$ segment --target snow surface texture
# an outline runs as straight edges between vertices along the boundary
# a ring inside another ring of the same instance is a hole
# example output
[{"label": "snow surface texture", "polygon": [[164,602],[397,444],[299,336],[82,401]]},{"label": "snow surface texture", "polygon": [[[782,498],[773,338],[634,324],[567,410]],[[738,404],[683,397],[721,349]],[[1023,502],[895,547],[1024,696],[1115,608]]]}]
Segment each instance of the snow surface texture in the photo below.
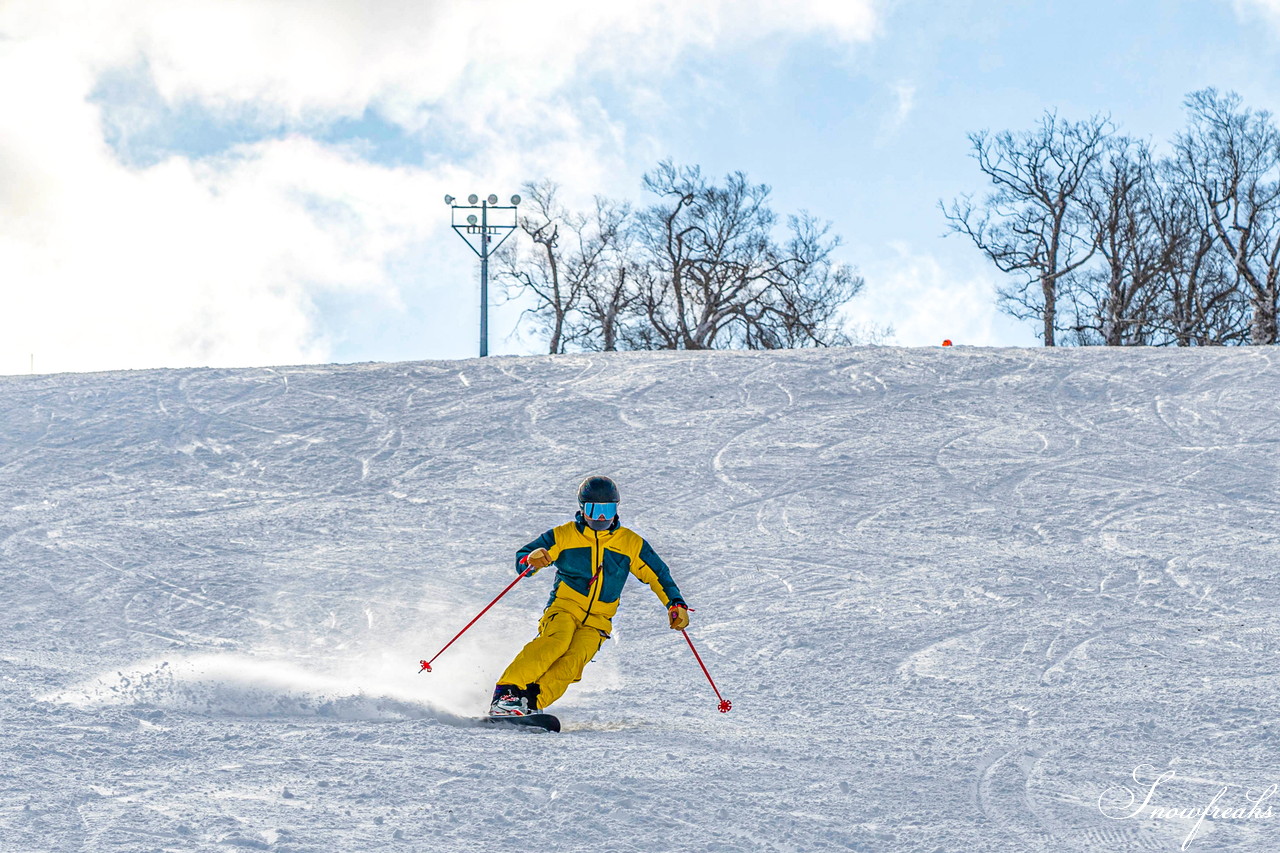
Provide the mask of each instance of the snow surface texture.
[{"label": "snow surface texture", "polygon": [[[1123,787],[1172,769],[1152,805],[1198,809],[1228,785],[1221,807],[1280,780],[1275,734],[1280,644],[1277,517],[1280,375],[1270,350],[956,350],[851,349],[776,353],[646,353],[290,369],[166,371],[0,378],[0,850],[541,851],[1071,851],[1178,850],[1195,820],[1122,815]],[[552,573],[522,582],[424,675],[416,662],[431,655],[511,580],[513,549],[568,517],[579,478],[602,471],[621,483],[623,518],[663,553],[695,612],[690,633],[734,711],[724,715],[689,650],[646,587],[629,583],[611,641],[555,710],[566,733],[493,730],[476,725],[497,674],[533,631]],[[1280,850],[1279,817],[1204,821],[1187,850]]]}]

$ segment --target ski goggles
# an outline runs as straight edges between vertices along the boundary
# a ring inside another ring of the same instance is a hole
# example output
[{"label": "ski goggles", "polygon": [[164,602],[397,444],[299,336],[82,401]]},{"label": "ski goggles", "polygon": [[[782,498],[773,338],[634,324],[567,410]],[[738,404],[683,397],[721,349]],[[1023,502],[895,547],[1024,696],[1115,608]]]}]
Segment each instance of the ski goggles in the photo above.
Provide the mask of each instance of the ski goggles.
[{"label": "ski goggles", "polygon": [[587,502],[582,505],[584,517],[594,519],[602,518],[611,519],[615,517],[617,513],[617,502]]}]

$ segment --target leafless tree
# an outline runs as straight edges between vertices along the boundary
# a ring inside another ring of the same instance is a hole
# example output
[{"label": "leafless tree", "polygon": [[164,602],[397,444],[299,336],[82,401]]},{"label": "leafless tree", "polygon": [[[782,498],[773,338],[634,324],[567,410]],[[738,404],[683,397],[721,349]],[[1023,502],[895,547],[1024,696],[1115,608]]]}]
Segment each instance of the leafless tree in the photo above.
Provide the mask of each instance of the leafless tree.
[{"label": "leafless tree", "polygon": [[590,262],[584,265],[582,294],[569,336],[572,343],[580,349],[592,351],[614,351],[624,346],[626,325],[635,317],[640,293],[638,282],[639,277],[633,214],[629,205],[597,197],[583,240],[582,257]]},{"label": "leafless tree", "polygon": [[590,318],[598,306],[597,280],[608,261],[618,223],[608,221],[614,210],[607,202],[598,200],[594,217],[568,211],[557,199],[558,186],[551,181],[524,184],[527,202],[522,209],[531,211],[519,218],[519,227],[534,245],[532,255],[525,258],[515,245],[499,254],[498,279],[512,298],[525,294],[533,296],[534,304],[524,312],[524,320],[547,335],[550,354],[563,353],[570,344],[581,343],[585,318]]},{"label": "leafless tree", "polygon": [[1239,95],[1209,88],[1190,94],[1186,101],[1190,121],[1188,129],[1176,138],[1174,161],[1182,178],[1197,195],[1203,207],[1209,229],[1231,262],[1232,268],[1248,298],[1251,307],[1250,342],[1258,346],[1277,343],[1277,301],[1280,272],[1280,137],[1269,113],[1245,108]]},{"label": "leafless tree", "polygon": [[1179,171],[1170,160],[1158,164],[1157,177],[1149,186],[1151,197],[1148,207],[1157,236],[1165,248],[1167,262],[1159,288],[1161,299],[1157,323],[1165,342],[1180,346],[1211,346],[1246,343],[1248,339],[1248,302],[1237,286],[1231,258],[1226,255],[1209,223],[1207,211],[1201,197],[1182,180]]},{"label": "leafless tree", "polygon": [[667,161],[645,176],[645,187],[660,200],[638,217],[639,243],[647,253],[646,268],[638,277],[643,327],[632,331],[631,344],[673,349],[699,349],[728,347],[767,348],[834,345],[849,342],[839,324],[839,311],[864,284],[848,266],[832,260],[840,241],[811,217],[799,216],[788,219],[789,238],[781,245],[773,238],[777,217],[769,205],[769,186],[750,183],[741,171],[727,176],[722,186],[707,180],[696,167],[678,167]]},{"label": "leafless tree", "polygon": [[1058,326],[1057,303],[1061,281],[1087,263],[1095,251],[1079,192],[1101,157],[1113,129],[1110,119],[1098,115],[1082,122],[1066,122],[1047,112],[1038,127],[1028,132],[975,133],[969,136],[979,167],[996,188],[975,207],[972,197],[967,195],[942,208],[953,232],[967,235],[1001,271],[1017,276],[1017,282],[998,291],[1003,310],[1020,319],[1040,319],[1044,346],[1055,346]]},{"label": "leafless tree", "polygon": [[1096,249],[1097,263],[1080,268],[1070,276],[1068,288],[1075,315],[1072,327],[1078,343],[1110,346],[1155,344],[1159,336],[1160,284],[1165,281],[1172,260],[1170,248],[1162,237],[1157,222],[1160,194],[1156,186],[1157,175],[1149,144],[1124,137],[1112,138],[1095,169],[1091,171],[1080,191],[1080,199],[1088,220],[1089,237]]},{"label": "leafless tree", "polygon": [[[640,349],[773,348],[851,344],[841,312],[863,285],[862,279],[832,257],[840,242],[825,225],[807,214],[786,219],[786,239],[778,240],[777,216],[769,206],[769,187],[750,183],[742,173],[730,174],[721,185],[704,178],[699,169],[663,163],[645,177],[645,187],[658,196],[658,202],[637,214],[629,205],[598,197],[590,214],[572,213],[558,202],[556,184],[526,184],[529,203],[519,225],[535,250],[526,258],[513,248],[502,255],[500,276],[512,298],[533,297],[525,316],[548,337],[550,351]],[[892,332],[886,327],[861,330],[861,340],[879,341]]]},{"label": "leafless tree", "polygon": [[518,225],[535,246],[531,257],[524,257],[515,244],[497,254],[499,268],[494,280],[504,285],[509,297],[528,293],[536,299],[533,307],[526,309],[521,319],[534,324],[548,335],[550,354],[563,353],[565,321],[575,306],[579,293],[562,276],[563,252],[560,244],[561,230],[569,214],[559,203],[556,197],[558,188],[553,182],[524,184],[526,200],[524,209],[531,212],[519,217]]}]

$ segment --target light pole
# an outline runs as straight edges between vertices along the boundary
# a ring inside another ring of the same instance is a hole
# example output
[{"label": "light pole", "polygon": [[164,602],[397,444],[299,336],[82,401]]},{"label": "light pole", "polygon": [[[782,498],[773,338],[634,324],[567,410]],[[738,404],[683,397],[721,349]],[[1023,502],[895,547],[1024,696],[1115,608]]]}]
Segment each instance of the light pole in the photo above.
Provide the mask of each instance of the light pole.
[{"label": "light pole", "polygon": [[[521,200],[520,195],[513,195],[508,206],[498,206],[499,197],[493,194],[482,200],[475,194],[470,194],[466,205],[456,204],[453,195],[445,195],[444,200],[451,208],[451,226],[476,253],[481,261],[480,357],[488,357],[488,263],[491,253],[496,252],[517,226],[516,209]],[[496,222],[490,222],[490,212],[501,211]],[[458,211],[479,211],[479,215],[473,212],[461,214]],[[465,221],[459,222],[460,215],[465,215]]]}]

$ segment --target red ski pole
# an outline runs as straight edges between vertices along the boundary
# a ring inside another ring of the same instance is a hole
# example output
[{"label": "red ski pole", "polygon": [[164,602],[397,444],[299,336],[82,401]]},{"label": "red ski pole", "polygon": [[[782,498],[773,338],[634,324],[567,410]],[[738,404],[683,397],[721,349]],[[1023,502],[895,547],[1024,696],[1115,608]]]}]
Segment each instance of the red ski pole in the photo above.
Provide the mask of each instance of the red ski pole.
[{"label": "red ski pole", "polygon": [[718,710],[722,713],[726,713],[730,711],[732,707],[731,701],[723,698],[715,684],[710,674],[686,631],[682,629],[682,633],[688,643],[690,648],[702,669],[717,696],[719,700]]},{"label": "red ski pole", "polygon": [[[431,664],[487,612],[493,606],[522,579],[534,568],[530,566],[523,572],[468,623],[463,629],[429,660],[420,660],[421,667],[419,672],[432,672]],[[523,558],[520,563],[526,563]]]}]

